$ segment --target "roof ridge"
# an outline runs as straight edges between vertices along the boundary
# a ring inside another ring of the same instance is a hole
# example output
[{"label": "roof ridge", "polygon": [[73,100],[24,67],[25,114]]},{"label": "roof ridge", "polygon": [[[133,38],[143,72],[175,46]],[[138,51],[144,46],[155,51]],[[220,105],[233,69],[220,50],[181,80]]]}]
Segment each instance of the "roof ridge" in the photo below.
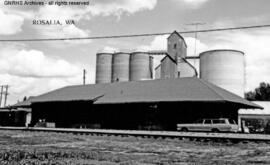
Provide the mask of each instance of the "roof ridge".
[{"label": "roof ridge", "polygon": [[218,92],[214,89],[210,87],[207,83],[208,82],[206,82],[203,80],[199,78],[198,78],[200,82],[207,86],[207,87],[215,93],[224,100],[228,100],[226,99]]}]

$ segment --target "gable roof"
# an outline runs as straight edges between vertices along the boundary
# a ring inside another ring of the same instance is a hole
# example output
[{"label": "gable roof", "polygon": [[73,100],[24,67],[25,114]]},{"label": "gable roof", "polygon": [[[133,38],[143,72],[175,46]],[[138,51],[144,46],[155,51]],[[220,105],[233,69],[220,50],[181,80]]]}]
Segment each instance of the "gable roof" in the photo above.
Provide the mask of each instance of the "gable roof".
[{"label": "gable roof", "polygon": [[161,62],[167,58],[169,58],[173,63],[177,64],[177,61],[171,57],[167,52],[166,55],[166,56],[161,59],[160,62]]},{"label": "gable roof", "polygon": [[32,102],[43,102],[66,101],[92,101],[96,104],[110,104],[133,103],[140,103],[163,102],[229,102],[237,104],[242,108],[263,108],[238,96],[230,92],[225,90],[205,81],[198,78],[180,78],[178,79],[165,79],[142,81],[122,82],[103,84],[82,85],[76,86],[69,86],[52,91],[36,97],[32,99]]},{"label": "gable roof", "polygon": [[263,110],[257,109],[240,109],[238,113],[244,115],[270,115],[270,101],[251,101],[254,103],[263,107],[264,108]]},{"label": "gable roof", "polygon": [[185,40],[183,36],[181,36],[176,30],[172,32],[167,39],[168,39],[174,34],[175,34],[182,39],[187,49],[187,45]]}]

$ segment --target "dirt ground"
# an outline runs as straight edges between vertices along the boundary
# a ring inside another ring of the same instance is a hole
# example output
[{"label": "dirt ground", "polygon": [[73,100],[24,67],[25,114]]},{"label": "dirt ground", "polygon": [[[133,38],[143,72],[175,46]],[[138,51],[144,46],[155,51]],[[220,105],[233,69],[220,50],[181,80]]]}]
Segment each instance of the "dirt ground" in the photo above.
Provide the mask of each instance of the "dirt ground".
[{"label": "dirt ground", "polygon": [[270,143],[261,143],[247,142],[243,143],[219,142],[204,142],[174,139],[161,139],[133,137],[99,136],[66,134],[39,132],[7,131],[0,131],[0,164],[29,164],[33,165],[38,164],[53,164],[57,165],[68,164],[120,164],[124,165],[135,164],[207,164],[270,164]]}]

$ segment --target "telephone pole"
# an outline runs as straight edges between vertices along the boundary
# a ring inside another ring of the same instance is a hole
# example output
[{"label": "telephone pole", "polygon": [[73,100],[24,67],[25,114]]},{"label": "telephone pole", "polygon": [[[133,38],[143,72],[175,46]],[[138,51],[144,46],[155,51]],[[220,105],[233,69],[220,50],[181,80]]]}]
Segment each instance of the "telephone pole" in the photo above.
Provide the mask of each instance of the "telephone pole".
[{"label": "telephone pole", "polygon": [[5,87],[1,86],[0,101],[0,106],[1,108],[2,101],[3,89]]},{"label": "telephone pole", "polygon": [[87,70],[83,69],[83,85],[85,85],[86,77],[86,71]]},{"label": "telephone pole", "polygon": [[4,102],[3,107],[7,106],[6,105],[8,92],[8,87],[10,86],[6,85],[1,85],[0,88],[1,86],[0,100],[0,107],[2,107],[2,101],[4,98]]},{"label": "telephone pole", "polygon": [[6,104],[8,92],[8,87],[10,86],[6,85],[5,100],[4,103],[4,107],[6,107]]},{"label": "telephone pole", "polygon": [[195,23],[186,24],[189,25],[195,26],[195,37],[194,50],[194,56],[196,56],[196,55],[197,51],[196,53],[197,41],[197,34],[198,26],[201,25],[207,24],[203,22],[193,22]]}]

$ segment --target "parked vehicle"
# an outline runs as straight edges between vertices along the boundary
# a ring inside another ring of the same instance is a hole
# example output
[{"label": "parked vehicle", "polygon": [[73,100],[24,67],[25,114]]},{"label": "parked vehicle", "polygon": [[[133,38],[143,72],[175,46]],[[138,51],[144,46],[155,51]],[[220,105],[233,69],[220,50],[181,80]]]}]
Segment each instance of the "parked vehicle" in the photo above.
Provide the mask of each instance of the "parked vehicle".
[{"label": "parked vehicle", "polygon": [[238,132],[238,126],[234,120],[225,118],[220,118],[218,119],[201,119],[194,123],[190,124],[177,124],[177,130],[180,131],[194,131],[213,132]]}]

